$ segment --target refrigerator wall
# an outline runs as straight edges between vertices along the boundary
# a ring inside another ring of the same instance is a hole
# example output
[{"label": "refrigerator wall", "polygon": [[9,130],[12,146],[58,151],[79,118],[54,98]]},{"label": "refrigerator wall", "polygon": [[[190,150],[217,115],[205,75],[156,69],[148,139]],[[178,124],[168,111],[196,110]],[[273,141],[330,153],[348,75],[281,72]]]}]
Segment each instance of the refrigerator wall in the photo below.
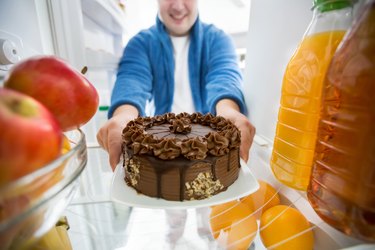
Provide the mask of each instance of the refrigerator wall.
[{"label": "refrigerator wall", "polygon": [[0,3],[0,79],[3,78],[11,66],[21,60],[30,56],[38,54],[54,54],[54,44],[49,19],[47,1],[27,0],[11,1],[13,0],[2,0]]},{"label": "refrigerator wall", "polygon": [[249,28],[247,36],[247,50],[245,72],[244,76],[245,80],[244,89],[249,112],[249,117],[257,130],[258,139],[264,144],[272,145],[275,131],[281,91],[282,80],[285,68],[294,51],[301,39],[312,17],[312,0],[285,0],[281,1],[263,0],[252,0],[250,11]]}]

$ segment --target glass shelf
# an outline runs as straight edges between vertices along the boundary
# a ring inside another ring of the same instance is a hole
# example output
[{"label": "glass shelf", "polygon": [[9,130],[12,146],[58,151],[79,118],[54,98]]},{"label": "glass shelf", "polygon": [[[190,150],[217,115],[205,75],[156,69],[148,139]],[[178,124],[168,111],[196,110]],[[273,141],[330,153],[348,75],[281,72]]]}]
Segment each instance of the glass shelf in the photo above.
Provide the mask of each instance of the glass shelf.
[{"label": "glass shelf", "polygon": [[[107,153],[99,148],[88,148],[88,164],[81,177],[80,189],[70,205],[66,210],[64,215],[67,216],[70,226],[68,233],[74,249],[100,249],[176,249],[180,250],[189,249],[225,249],[219,242],[212,237],[209,217],[210,207],[196,209],[176,210],[134,208],[115,203],[110,200],[109,189],[113,173],[109,166]],[[265,146],[254,143],[251,150],[251,157],[248,165],[258,179],[262,179],[273,185],[280,195],[281,203],[295,208],[301,211],[311,224],[315,240],[314,249],[341,249],[345,248],[356,249],[373,249],[374,245],[366,245],[362,242],[349,237],[334,229],[322,221],[316,214],[307,201],[305,193],[288,188],[277,181],[273,176],[269,168],[268,162],[270,150]],[[255,238],[249,249],[266,249],[260,239],[258,231]]]}]

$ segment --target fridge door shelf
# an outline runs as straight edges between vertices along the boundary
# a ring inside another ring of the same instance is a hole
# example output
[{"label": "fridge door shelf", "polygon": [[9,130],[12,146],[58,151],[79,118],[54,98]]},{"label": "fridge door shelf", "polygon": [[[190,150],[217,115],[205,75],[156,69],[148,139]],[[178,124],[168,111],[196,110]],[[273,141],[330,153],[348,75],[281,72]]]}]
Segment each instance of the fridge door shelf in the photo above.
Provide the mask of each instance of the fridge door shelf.
[{"label": "fridge door shelf", "polygon": [[107,1],[103,0],[82,0],[82,7],[83,13],[93,20],[105,30],[112,32],[113,34],[120,35],[126,33],[125,13],[120,7],[120,5],[115,5],[115,1],[111,0]]},{"label": "fridge door shelf", "polygon": [[270,159],[272,151],[272,146],[262,144],[263,140],[254,140],[251,150],[249,165],[258,180],[264,180],[271,184],[278,192],[281,198],[281,204],[289,205],[303,212],[303,214],[309,222],[313,224],[315,240],[315,249],[338,249],[356,246],[364,243],[363,242],[348,236],[335,229],[323,221],[316,213],[311,206],[308,200],[305,192],[293,189],[286,186],[279,182],[274,176],[270,167]]}]

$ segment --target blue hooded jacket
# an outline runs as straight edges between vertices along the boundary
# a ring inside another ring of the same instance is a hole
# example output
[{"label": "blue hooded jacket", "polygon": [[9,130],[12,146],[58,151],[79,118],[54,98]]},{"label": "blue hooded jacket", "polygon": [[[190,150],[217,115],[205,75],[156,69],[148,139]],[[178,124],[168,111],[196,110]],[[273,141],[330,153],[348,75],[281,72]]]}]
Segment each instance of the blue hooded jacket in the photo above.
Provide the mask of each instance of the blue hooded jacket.
[{"label": "blue hooded jacket", "polygon": [[[140,32],[129,41],[120,62],[116,80],[111,99],[111,105],[108,116],[111,117],[116,108],[124,104],[131,104],[137,108],[141,116],[145,116],[145,109],[146,101],[154,100],[156,116],[170,111],[173,100],[174,86],[174,69],[173,46],[164,24],[157,18],[155,25],[148,29]],[[189,78],[196,112],[216,114],[215,106],[220,99],[231,99],[237,103],[242,113],[246,114],[247,112],[242,92],[242,75],[238,65],[233,42],[229,36],[215,26],[202,23],[198,17],[190,33],[190,45],[188,56]]]}]

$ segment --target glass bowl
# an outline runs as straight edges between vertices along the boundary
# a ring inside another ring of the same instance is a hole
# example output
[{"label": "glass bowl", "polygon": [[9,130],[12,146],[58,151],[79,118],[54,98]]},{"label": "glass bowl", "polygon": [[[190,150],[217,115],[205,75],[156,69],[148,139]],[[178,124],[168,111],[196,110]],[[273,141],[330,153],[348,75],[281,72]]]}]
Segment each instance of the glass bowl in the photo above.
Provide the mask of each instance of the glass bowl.
[{"label": "glass bowl", "polygon": [[66,132],[65,135],[69,142],[70,146],[69,150],[51,163],[23,177],[0,188],[0,249],[20,249],[29,247],[54,226],[62,212],[65,210],[79,184],[78,178],[85,167],[87,162],[87,150],[85,136],[83,132],[79,129]]}]

